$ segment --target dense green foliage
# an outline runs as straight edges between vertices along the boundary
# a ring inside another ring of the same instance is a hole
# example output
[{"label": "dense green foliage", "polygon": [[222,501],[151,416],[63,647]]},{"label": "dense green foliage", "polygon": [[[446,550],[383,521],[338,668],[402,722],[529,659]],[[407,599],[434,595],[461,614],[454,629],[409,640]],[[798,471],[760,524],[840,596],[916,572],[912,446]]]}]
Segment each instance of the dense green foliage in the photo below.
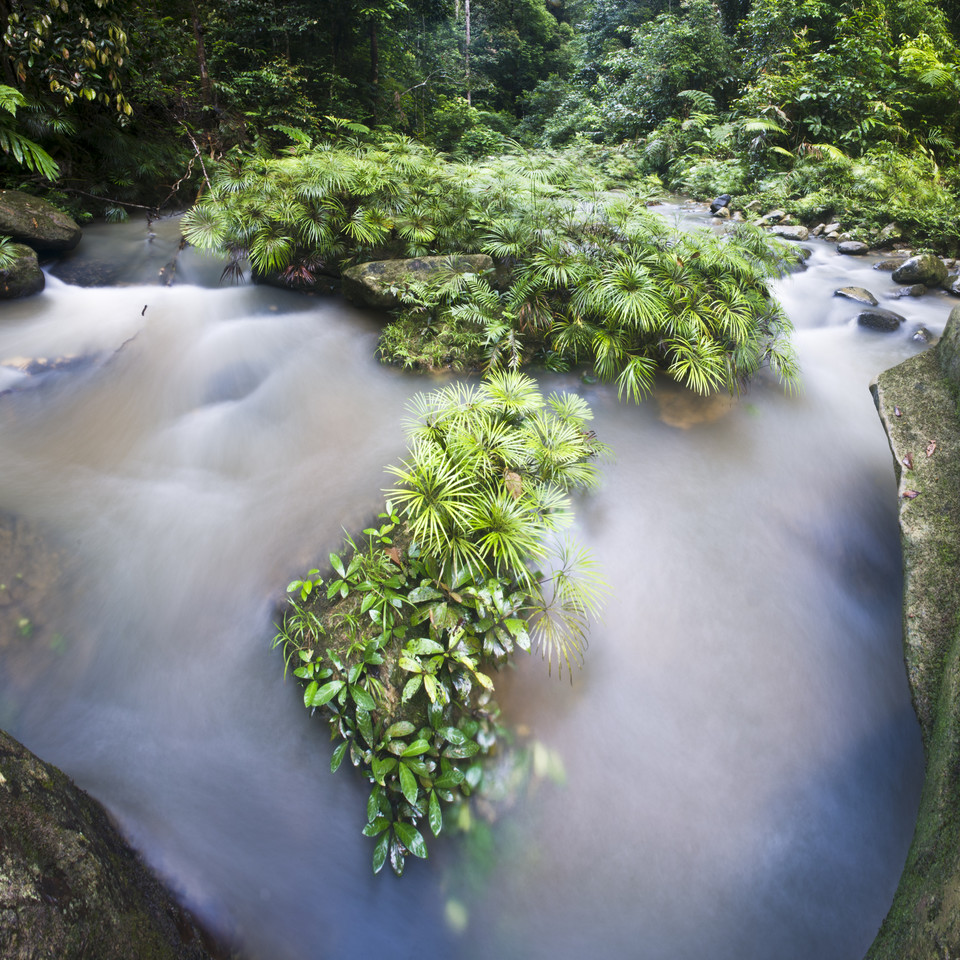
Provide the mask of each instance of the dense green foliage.
[{"label": "dense green foliage", "polygon": [[337,741],[330,768],[335,771],[346,756],[371,782],[365,835],[377,838],[372,861],[375,873],[388,861],[400,875],[407,855],[426,857],[423,823],[437,836],[443,825],[443,806],[468,797],[483,780],[482,758],[492,750],[499,734],[491,673],[535,643],[560,672],[582,657],[589,618],[597,612],[600,590],[589,557],[553,539],[571,519],[570,491],[596,483],[595,457],[604,449],[586,426],[592,415],[584,401],[574,395],[552,395],[545,401],[532,380],[518,373],[494,375],[477,386],[452,385],[414,401],[409,458],[391,470],[397,481],[377,526],[366,529],[359,545],[349,538],[345,555],[330,555],[332,574],[326,583],[315,569],[288,586],[292,596],[277,637],[304,686],[304,706],[322,710]]},{"label": "dense green foliage", "polygon": [[787,262],[787,253],[747,227],[721,239],[710,233],[680,233],[646,210],[643,193],[609,194],[600,175],[569,157],[510,155],[486,162],[453,163],[402,137],[371,143],[307,144],[290,156],[274,160],[251,160],[222,166],[208,193],[184,218],[184,234],[198,247],[231,251],[237,264],[247,256],[258,273],[282,272],[301,281],[357,260],[481,251],[490,255],[510,277],[507,289],[497,278],[458,273],[433,284],[411,283],[399,292],[408,307],[385,333],[381,348],[386,358],[408,366],[517,367],[534,360],[558,369],[589,362],[600,379],[617,382],[622,394],[638,399],[650,389],[658,369],[699,392],[738,388],[764,365],[772,365],[789,386],[796,376],[795,364],[786,337],[791,325],[767,291],[766,280]]}]

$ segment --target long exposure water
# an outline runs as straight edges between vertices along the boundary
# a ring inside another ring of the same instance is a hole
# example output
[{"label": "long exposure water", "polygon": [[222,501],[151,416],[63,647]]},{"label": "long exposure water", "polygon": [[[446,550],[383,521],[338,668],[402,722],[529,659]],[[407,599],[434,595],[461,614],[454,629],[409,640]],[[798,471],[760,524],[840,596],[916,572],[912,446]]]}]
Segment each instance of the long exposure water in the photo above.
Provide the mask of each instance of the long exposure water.
[{"label": "long exposure water", "polygon": [[577,390],[594,406],[597,433],[615,449],[600,491],[580,499],[576,533],[600,562],[613,592],[573,686],[549,676],[536,655],[501,680],[504,717],[563,760],[564,781],[536,780],[479,840],[444,837],[400,879],[370,873],[371,842],[363,837],[366,787],[348,769],[331,776],[326,725],[308,716],[272,642],[272,614],[288,580],[319,560],[379,508],[384,466],[402,456],[404,404],[429,383],[376,362],[378,320],[330,299],[253,286],[218,288],[219,266],[183,253],[172,287],[158,285],[157,272],[173,256],[177,227],[171,220],[150,241],[142,224],[88,229],[77,257],[113,265],[117,286],[84,289],[51,277],[43,295],[2,307],[0,359],[83,357],[66,368],[30,375],[0,364],[0,509],[41,532],[58,561],[41,610],[0,607],[0,725],[103,802],[147,859],[208,925],[262,960],[318,960],[363,957],[537,958],[632,957],[642,960],[858,960],[866,951],[891,901],[911,837],[922,776],[922,752],[902,663],[896,489],[890,453],[867,388],[874,374],[923,348],[909,338],[917,324],[939,333],[951,306],[941,294],[892,305],[910,319],[901,332],[881,335],[854,325],[855,306],[832,295],[836,287],[856,283],[885,298],[891,277],[817,242],[809,266],[777,285],[796,327],[804,390],[792,398],[763,378],[738,403],[698,404],[667,388],[639,407],[618,403],[612,389],[554,375],[543,386]]}]

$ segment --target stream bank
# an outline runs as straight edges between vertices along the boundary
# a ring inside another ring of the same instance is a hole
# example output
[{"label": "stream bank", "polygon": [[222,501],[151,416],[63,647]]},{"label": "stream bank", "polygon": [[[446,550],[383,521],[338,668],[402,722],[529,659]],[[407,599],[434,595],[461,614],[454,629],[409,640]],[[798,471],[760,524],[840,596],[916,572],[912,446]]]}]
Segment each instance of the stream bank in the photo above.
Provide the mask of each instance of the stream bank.
[{"label": "stream bank", "polygon": [[882,373],[871,388],[894,456],[899,487],[899,510],[904,572],[903,628],[905,658],[914,706],[921,726],[926,759],[926,772],[914,837],[893,904],[868,955],[868,960],[908,960],[960,953],[960,681],[960,421],[957,414],[957,396],[960,389],[960,307],[953,308],[939,345]]}]

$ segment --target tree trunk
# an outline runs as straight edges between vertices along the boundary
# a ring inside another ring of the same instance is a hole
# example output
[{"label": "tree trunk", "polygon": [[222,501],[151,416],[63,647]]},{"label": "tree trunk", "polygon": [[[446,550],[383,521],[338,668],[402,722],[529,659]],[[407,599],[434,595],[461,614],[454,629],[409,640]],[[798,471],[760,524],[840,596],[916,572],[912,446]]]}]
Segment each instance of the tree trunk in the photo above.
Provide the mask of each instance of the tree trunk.
[{"label": "tree trunk", "polygon": [[374,127],[376,125],[379,94],[379,58],[378,25],[376,18],[371,18],[369,30],[370,50],[370,77],[372,88],[372,104],[371,109]]},{"label": "tree trunk", "polygon": [[202,27],[196,0],[191,0],[190,6],[192,25],[195,39],[196,51],[201,84],[201,93],[204,106],[209,108],[216,107],[216,97],[209,73]]},{"label": "tree trunk", "polygon": [[471,23],[470,0],[464,0],[465,22],[465,62],[466,84],[466,97],[468,105],[472,105],[471,92],[470,57],[471,35]]}]

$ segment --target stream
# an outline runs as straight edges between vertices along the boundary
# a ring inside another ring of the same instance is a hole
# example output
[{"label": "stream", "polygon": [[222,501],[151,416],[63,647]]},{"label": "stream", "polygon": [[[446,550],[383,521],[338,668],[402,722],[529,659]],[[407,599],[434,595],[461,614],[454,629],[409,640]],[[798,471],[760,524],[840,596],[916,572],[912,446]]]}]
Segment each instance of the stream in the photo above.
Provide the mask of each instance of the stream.
[{"label": "stream", "polygon": [[[302,296],[261,286],[218,287],[221,265],[186,250],[169,288],[156,280],[177,247],[177,221],[169,220],[149,239],[143,223],[88,227],[70,268],[108,268],[113,286],[75,287],[49,274],[44,294],[4,305],[0,321],[0,510],[43,536],[45,554],[10,552],[0,588],[0,725],[104,803],[145,858],[210,928],[258,960],[348,960],[361,957],[546,960],[620,956],[648,960],[860,960],[890,905],[912,836],[924,762],[901,654],[901,576],[893,464],[867,385],[878,372],[925,348],[910,337],[920,323],[939,335],[953,303],[945,294],[888,302],[891,276],[815,240],[809,266],[776,284],[796,328],[804,389],[792,398],[762,376],[738,402],[698,402],[667,386],[640,407],[617,402],[615,390],[561,374],[542,377],[543,388],[576,390],[593,405],[596,433],[614,449],[599,491],[579,498],[575,533],[600,562],[612,593],[572,686],[533,655],[497,681],[503,713],[564,776],[534,778],[488,828],[430,842],[430,860],[410,862],[404,878],[370,874],[371,841],[364,837],[366,785],[346,766],[331,776],[327,725],[307,716],[299,687],[272,646],[274,611],[289,580],[316,564],[377,512],[388,480],[382,468],[403,455],[405,403],[434,382],[379,365],[374,352],[381,320],[330,298]],[[832,294],[849,283],[866,287],[909,320],[898,333],[880,333],[855,326],[856,305]],[[17,357],[49,361],[32,374],[3,363]]]}]

